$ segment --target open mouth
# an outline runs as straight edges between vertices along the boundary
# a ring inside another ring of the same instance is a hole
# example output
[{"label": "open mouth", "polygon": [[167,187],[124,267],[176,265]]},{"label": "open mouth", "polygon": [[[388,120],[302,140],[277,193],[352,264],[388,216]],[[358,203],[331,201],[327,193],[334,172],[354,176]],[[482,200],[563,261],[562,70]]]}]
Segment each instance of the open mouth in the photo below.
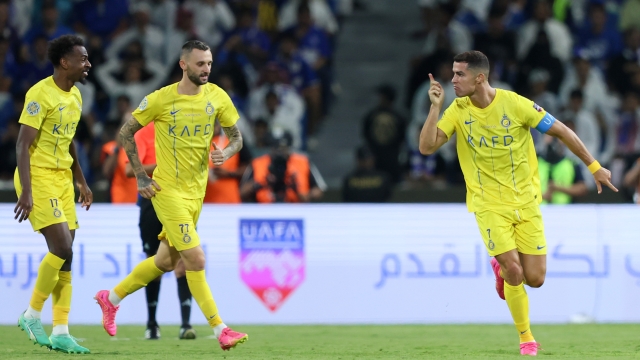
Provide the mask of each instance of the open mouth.
[{"label": "open mouth", "polygon": [[202,82],[204,82],[208,81],[209,76],[207,75],[201,75],[200,78]]},{"label": "open mouth", "polygon": [[88,76],[88,72],[90,71],[87,70],[82,73],[84,77],[87,77]]}]

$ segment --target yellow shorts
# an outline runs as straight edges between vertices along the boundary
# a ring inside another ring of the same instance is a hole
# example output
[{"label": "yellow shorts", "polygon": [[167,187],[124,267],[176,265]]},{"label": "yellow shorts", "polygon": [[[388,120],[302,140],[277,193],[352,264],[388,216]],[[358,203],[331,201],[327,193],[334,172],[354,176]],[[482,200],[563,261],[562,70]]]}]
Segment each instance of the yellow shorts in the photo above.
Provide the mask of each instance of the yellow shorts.
[{"label": "yellow shorts", "polygon": [[202,208],[203,202],[203,198],[197,199],[186,199],[159,191],[151,200],[159,220],[163,225],[162,231],[158,236],[159,240],[168,240],[169,244],[179,251],[187,250],[196,247],[200,245],[200,240],[196,231],[196,227]]},{"label": "yellow shorts", "polygon": [[[74,198],[75,196],[72,173],[71,169],[61,170],[49,169],[32,166],[30,170],[33,202],[33,207],[32,211],[29,215],[29,220],[34,231],[38,231],[43,228],[55,224],[67,222],[70,230],[74,230],[79,228]],[[22,190],[17,167],[14,174],[14,184],[18,198],[21,194]]]},{"label": "yellow shorts", "polygon": [[515,249],[520,253],[534,255],[544,255],[547,253],[546,240],[544,233],[544,226],[539,206],[533,206],[519,210],[485,210],[475,213],[478,226],[486,247],[490,256],[495,256],[509,251]]}]

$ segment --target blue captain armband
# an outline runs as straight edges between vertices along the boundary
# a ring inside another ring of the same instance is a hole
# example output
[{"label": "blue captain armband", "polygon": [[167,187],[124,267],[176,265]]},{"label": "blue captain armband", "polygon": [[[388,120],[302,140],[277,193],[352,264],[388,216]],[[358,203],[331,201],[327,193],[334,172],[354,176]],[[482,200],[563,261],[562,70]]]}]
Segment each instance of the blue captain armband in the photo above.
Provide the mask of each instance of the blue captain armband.
[{"label": "blue captain armband", "polygon": [[544,117],[540,120],[539,124],[535,127],[540,133],[546,133],[551,127],[556,120],[556,118],[551,115],[551,114],[547,112]]}]

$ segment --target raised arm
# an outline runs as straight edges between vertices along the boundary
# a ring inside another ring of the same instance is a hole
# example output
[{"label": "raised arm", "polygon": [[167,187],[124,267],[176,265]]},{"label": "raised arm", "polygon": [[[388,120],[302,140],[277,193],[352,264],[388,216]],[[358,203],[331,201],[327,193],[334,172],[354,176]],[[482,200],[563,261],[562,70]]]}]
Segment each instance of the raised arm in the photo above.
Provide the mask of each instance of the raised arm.
[{"label": "raised arm", "polygon": [[155,192],[161,190],[160,186],[152,179],[148,176],[139,158],[137,147],[134,137],[135,133],[143,127],[134,117],[131,117],[122,127],[119,134],[121,144],[126,153],[136,178],[140,195],[150,200],[155,194]]},{"label": "raised arm", "polygon": [[419,151],[424,155],[428,155],[432,154],[448,141],[448,137],[442,130],[437,127],[438,118],[444,102],[444,91],[440,83],[434,80],[432,74],[429,74],[431,85],[431,87],[428,92],[431,103],[430,111],[420,133],[419,146]]},{"label": "raised arm", "polygon": [[602,191],[602,183],[617,193],[618,189],[611,184],[611,172],[607,169],[601,166],[590,153],[584,144],[575,133],[560,121],[554,121],[550,128],[546,133],[561,140],[569,149],[573,153],[580,158],[593,174],[599,195]]}]

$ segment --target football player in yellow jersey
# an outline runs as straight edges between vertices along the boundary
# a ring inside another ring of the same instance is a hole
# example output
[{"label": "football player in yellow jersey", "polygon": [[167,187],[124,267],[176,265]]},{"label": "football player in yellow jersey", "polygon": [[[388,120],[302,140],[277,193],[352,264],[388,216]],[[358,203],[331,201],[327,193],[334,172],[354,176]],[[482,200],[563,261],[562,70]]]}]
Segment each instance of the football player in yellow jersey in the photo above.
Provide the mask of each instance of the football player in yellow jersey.
[{"label": "football player in yellow jersey", "polygon": [[480,232],[490,256],[496,279],[496,288],[501,298],[506,300],[520,337],[520,348],[523,355],[537,355],[539,344],[535,341],[530,329],[528,299],[524,284],[537,288],[543,285],[546,273],[546,243],[539,205],[542,200],[536,155],[530,129],[534,128],[541,132],[558,138],[587,165],[594,177],[598,192],[602,192],[602,183],[617,192],[610,181],[611,173],[597,162],[574,132],[533,102],[513,92],[492,88],[489,83],[489,61],[485,55],[477,51],[470,51],[454,56],[452,84],[457,98],[446,110],[439,122],[438,118],[444,99],[444,89],[430,74],[431,86],[429,93],[431,108],[420,135],[419,147],[422,154],[432,154],[450,139],[453,134],[457,134],[457,150],[467,189],[467,205],[470,212],[474,212]]},{"label": "football player in yellow jersey", "polygon": [[[43,234],[49,250],[41,262],[29,307],[19,318],[18,324],[36,344],[66,353],[89,353],[88,349],[78,345],[75,338],[69,335],[68,322],[72,294],[71,279],[72,245],[75,235],[75,229],[79,228],[74,201],[74,177],[80,192],[79,202],[88,210],[93,200],[92,193],[87,184],[79,164],[73,139],[81,114],[82,99],[79,91],[74,84],[85,80],[91,67],[82,38],[71,35],[66,35],[53,40],[49,43],[48,56],[54,67],[54,75],[38,82],[26,93],[25,106],[19,121],[21,125],[17,142],[17,167],[14,177],[14,182],[19,199],[14,210],[16,219],[20,222],[28,218],[34,230]],[[40,313],[48,296],[52,294],[53,310],[53,328],[51,337],[47,337],[40,320]]]},{"label": "football player in yellow jersey", "polygon": [[[248,340],[248,335],[231,330],[223,323],[205,277],[205,257],[196,228],[203,202],[208,176],[209,157],[215,165],[220,165],[237,153],[242,147],[242,137],[236,125],[239,115],[229,97],[221,88],[208,82],[212,61],[211,49],[203,42],[192,40],[183,45],[179,63],[184,73],[180,82],[165,87],[145,97],[130,119],[121,129],[120,138],[137,179],[139,192],[143,197],[151,200],[163,228],[158,237],[161,242],[156,255],[148,258],[136,266],[128,276],[111,290],[100,290],[95,297],[103,312],[103,325],[109,335],[114,336],[116,331],[115,315],[123,298],[145,286],[155,278],[174,269],[179,258],[183,259],[189,288],[224,351]],[[155,125],[156,153],[157,166],[153,173],[153,180],[147,175],[140,161],[134,137],[135,132],[153,121]],[[230,142],[223,150],[214,145],[214,151],[210,151],[214,124],[217,119]]]}]

